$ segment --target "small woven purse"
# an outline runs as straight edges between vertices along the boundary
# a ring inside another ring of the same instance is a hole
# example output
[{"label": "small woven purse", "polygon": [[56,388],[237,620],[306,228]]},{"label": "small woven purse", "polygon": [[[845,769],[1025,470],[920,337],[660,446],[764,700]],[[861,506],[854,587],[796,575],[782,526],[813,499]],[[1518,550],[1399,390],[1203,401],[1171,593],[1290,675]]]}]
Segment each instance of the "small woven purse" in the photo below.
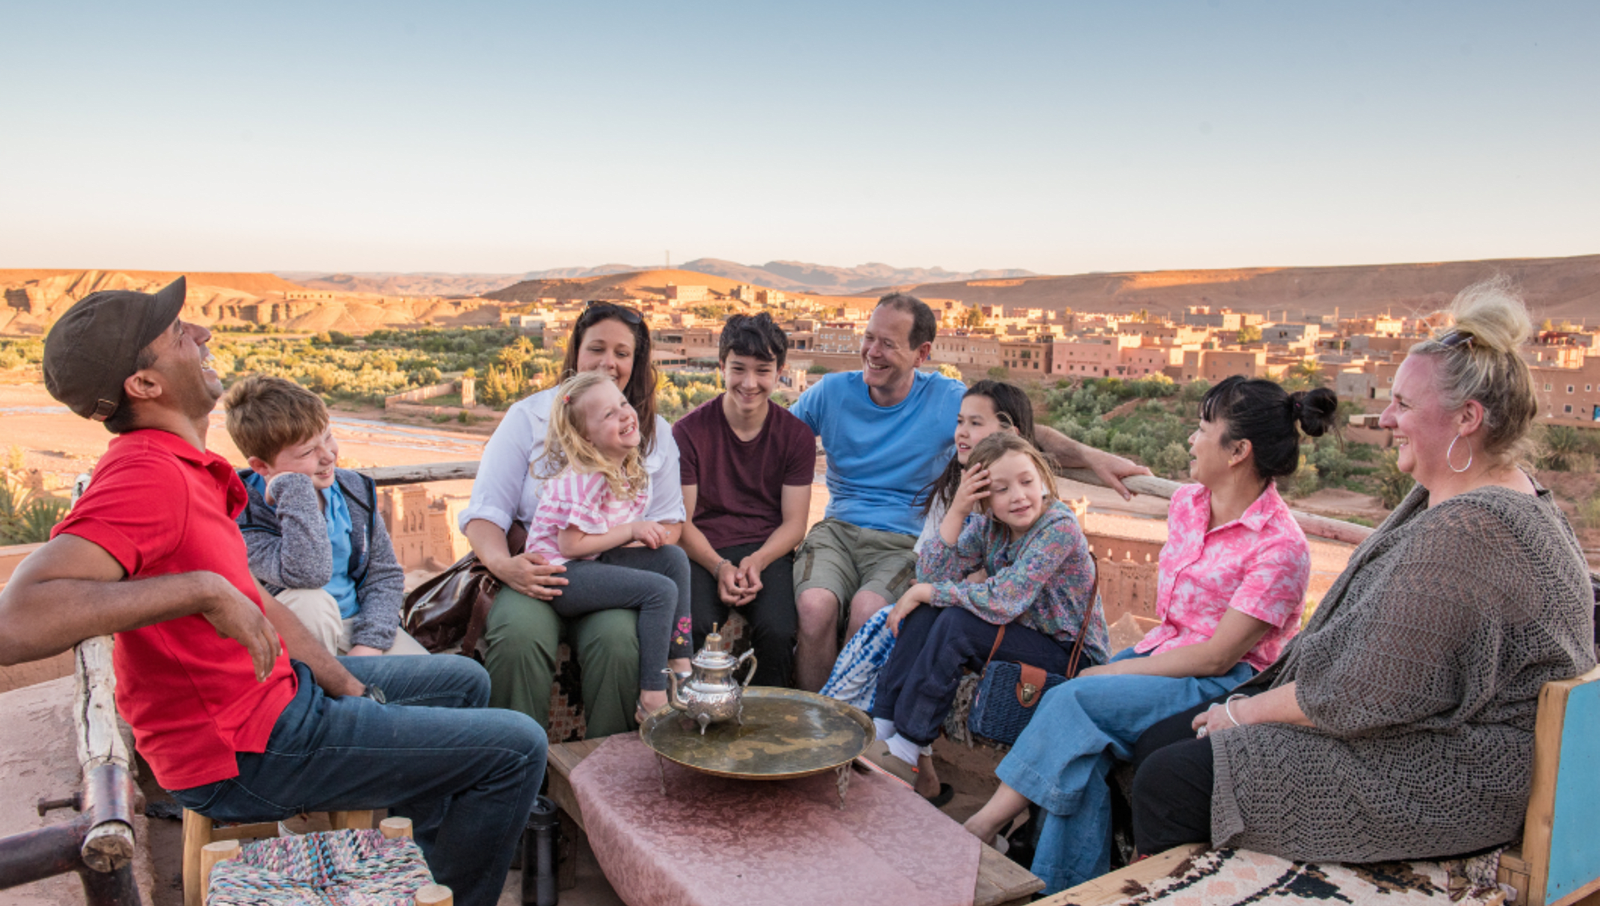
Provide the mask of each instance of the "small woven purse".
[{"label": "small woven purse", "polygon": [[1066,675],[1051,673],[1039,667],[1018,662],[992,660],[1005,635],[1005,625],[999,628],[974,695],[968,719],[970,733],[1007,746],[1012,745],[1032,718],[1035,706],[1047,691],[1078,673],[1089,615],[1098,594],[1098,568],[1089,599],[1090,605],[1072,647]]}]

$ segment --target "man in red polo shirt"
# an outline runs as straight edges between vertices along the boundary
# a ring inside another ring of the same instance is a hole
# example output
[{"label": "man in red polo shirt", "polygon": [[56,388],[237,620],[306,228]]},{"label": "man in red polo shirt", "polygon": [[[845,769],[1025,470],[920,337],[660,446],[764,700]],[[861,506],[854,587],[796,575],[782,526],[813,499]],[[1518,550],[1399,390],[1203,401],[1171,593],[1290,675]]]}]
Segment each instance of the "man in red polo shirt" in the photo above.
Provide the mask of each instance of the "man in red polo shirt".
[{"label": "man in red polo shirt", "polygon": [[304,810],[388,808],[414,819],[415,835],[438,881],[451,887],[463,906],[495,903],[545,768],[546,738],[539,725],[520,713],[486,708],[489,676],[469,658],[336,658],[252,578],[235,518],[247,496],[231,464],[205,447],[209,418],[223,387],[208,365],[208,330],[179,320],[186,282],[182,278],[156,293],[97,292],[76,303],[49,332],[43,357],[46,386],[57,399],[116,434],[89,488],[46,545],[26,559],[0,594],[0,663],[11,664],[54,655],[91,636],[114,633],[118,706],[159,783],[185,806],[222,821],[277,820]]}]

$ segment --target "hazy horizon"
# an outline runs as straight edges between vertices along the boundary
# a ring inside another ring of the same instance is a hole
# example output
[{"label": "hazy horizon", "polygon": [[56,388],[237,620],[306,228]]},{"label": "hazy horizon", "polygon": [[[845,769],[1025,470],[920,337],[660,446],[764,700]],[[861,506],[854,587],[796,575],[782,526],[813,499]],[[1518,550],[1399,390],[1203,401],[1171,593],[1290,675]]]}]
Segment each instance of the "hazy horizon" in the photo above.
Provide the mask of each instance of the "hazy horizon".
[{"label": "hazy horizon", "polygon": [[1350,265],[1573,256],[1600,252],[1600,171],[1590,162],[1600,144],[1600,63],[1592,52],[1600,8],[1588,3],[1349,3],[1324,6],[1198,0],[1144,4],[1024,3],[978,8],[953,3],[616,5],[604,7],[510,3],[226,6],[14,4],[2,17],[10,40],[0,85],[10,139],[0,145],[7,213],[0,221],[0,267],[506,274],[618,262],[648,267],[714,257],[750,265],[787,259],[847,268],[868,262],[956,271],[1023,269],[1039,273]]}]

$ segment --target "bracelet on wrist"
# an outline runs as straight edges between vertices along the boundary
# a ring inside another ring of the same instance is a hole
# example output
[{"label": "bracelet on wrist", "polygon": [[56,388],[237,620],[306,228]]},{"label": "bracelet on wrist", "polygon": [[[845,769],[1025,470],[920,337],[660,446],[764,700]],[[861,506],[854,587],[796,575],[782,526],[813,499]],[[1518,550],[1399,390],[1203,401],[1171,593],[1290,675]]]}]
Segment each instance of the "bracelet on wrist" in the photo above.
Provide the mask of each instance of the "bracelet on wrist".
[{"label": "bracelet on wrist", "polygon": [[731,561],[726,557],[720,559],[711,572],[713,579],[715,580],[720,578],[720,570],[723,565],[730,565]]},{"label": "bracelet on wrist", "polygon": [[1224,709],[1231,723],[1235,726],[1244,726],[1233,714],[1231,710],[1231,705],[1234,700],[1243,699],[1249,697],[1243,694],[1238,693],[1228,696],[1224,703]]}]

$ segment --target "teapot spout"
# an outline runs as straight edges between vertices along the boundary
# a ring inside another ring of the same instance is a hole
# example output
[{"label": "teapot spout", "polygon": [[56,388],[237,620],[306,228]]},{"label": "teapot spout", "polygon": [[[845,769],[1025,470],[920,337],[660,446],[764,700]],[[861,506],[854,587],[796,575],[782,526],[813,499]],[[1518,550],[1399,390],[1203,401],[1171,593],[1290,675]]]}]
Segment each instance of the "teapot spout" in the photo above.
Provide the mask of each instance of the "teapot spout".
[{"label": "teapot spout", "polygon": [[663,673],[667,675],[668,689],[668,704],[672,709],[682,712],[687,712],[687,707],[680,696],[682,691],[679,675],[669,668],[663,668]]}]

